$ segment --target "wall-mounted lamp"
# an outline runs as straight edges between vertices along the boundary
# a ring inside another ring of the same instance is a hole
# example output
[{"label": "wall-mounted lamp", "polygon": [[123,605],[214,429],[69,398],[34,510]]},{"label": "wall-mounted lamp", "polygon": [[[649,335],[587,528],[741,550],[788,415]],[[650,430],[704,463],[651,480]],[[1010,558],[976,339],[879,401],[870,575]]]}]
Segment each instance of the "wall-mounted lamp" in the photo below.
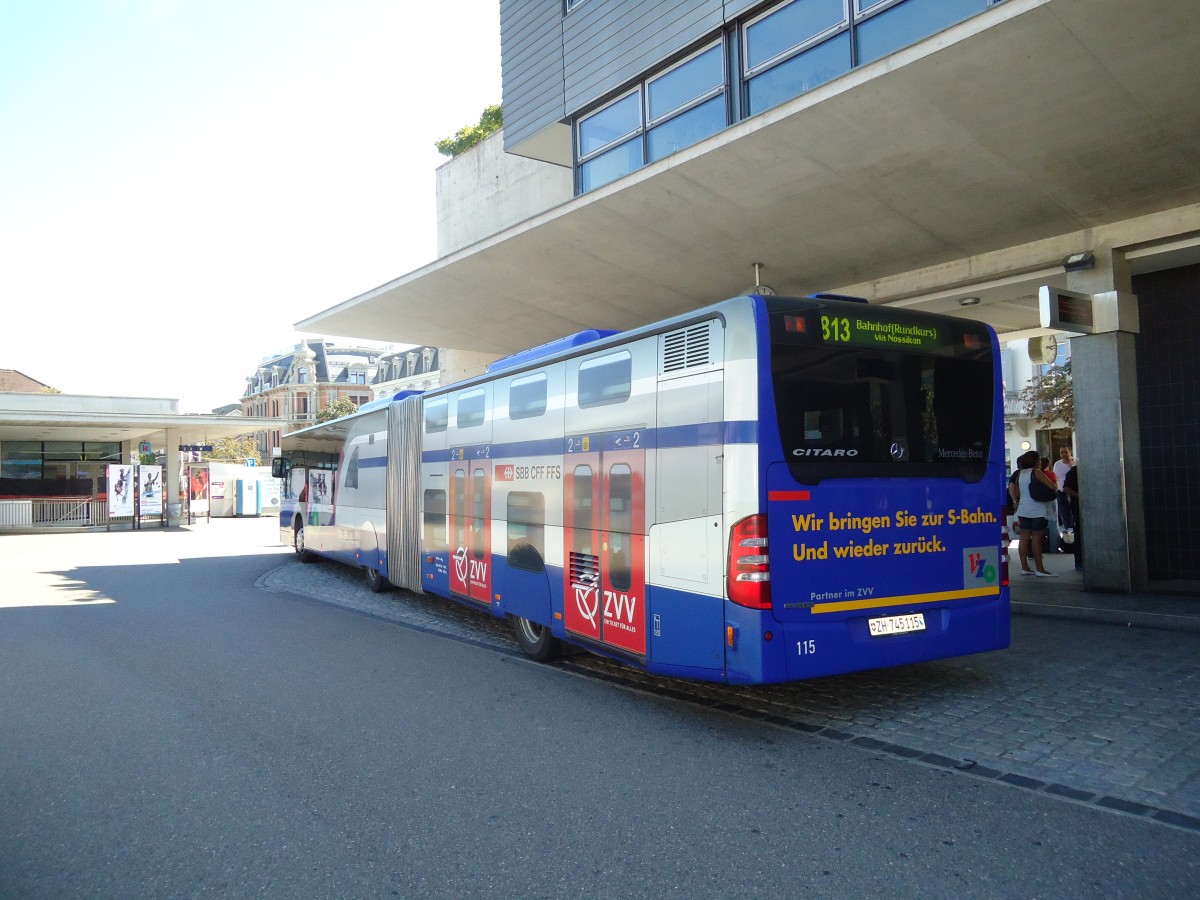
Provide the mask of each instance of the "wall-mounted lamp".
[{"label": "wall-mounted lamp", "polygon": [[1094,268],[1095,264],[1094,254],[1088,250],[1068,255],[1063,261],[1063,268],[1068,272],[1088,270]]},{"label": "wall-mounted lamp", "polygon": [[960,305],[966,307],[979,305],[981,301],[981,298],[977,296],[968,296],[960,299],[959,301]]},{"label": "wall-mounted lamp", "polygon": [[1023,451],[1027,451],[1031,449],[1031,443],[1028,441],[1022,441],[1020,446]]}]

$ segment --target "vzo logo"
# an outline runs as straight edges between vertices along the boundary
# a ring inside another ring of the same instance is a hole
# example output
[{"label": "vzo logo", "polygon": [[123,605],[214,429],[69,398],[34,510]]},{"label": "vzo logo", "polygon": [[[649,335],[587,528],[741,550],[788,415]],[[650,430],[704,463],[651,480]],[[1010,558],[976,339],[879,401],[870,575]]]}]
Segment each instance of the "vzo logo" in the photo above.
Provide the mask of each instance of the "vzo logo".
[{"label": "vzo logo", "polygon": [[968,559],[969,567],[973,577],[982,579],[988,583],[995,581],[996,577],[996,570],[994,566],[990,564],[983,553],[969,553]]}]

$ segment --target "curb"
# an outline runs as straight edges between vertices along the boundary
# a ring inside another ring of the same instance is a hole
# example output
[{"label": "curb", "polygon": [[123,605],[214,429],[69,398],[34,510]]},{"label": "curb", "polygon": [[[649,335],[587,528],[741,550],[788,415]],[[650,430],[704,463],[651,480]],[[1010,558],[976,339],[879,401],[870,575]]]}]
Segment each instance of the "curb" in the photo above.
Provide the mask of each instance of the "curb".
[{"label": "curb", "polygon": [[1124,626],[1200,633],[1200,617],[1129,610],[1112,610],[1078,606],[1042,604],[1011,600],[1011,610],[1014,615],[1066,619]]}]

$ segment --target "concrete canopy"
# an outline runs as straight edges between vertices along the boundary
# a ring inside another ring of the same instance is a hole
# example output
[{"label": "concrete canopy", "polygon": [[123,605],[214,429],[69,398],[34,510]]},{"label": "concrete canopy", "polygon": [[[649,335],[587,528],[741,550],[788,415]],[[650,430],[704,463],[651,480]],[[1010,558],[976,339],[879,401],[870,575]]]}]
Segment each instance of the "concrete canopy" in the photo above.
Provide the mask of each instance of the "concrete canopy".
[{"label": "concrete canopy", "polygon": [[[305,331],[507,353],[589,327],[629,328],[741,293],[755,284],[753,262],[764,263],[763,280],[781,294],[804,294],[911,272],[1200,202],[1200,4],[1165,0],[1009,0],[987,11],[606,186],[295,324]],[[1038,282],[1063,284],[1060,257],[1023,261],[1024,277],[969,311],[1004,333],[1038,328],[1037,304],[1029,297]]]},{"label": "concrete canopy", "polygon": [[208,442],[221,438],[278,428],[278,419],[239,416],[183,415],[169,411],[176,401],[136,398],[105,398],[74,395],[0,394],[0,441],[49,441],[138,442],[146,439],[162,450],[163,437],[168,430],[184,444]]}]

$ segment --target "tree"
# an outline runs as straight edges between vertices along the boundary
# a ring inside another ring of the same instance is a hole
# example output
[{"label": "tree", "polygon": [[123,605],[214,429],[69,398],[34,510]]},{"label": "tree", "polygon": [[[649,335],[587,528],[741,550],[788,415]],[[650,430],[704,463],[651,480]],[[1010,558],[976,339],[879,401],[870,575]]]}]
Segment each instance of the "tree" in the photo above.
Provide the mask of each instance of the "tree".
[{"label": "tree", "polygon": [[225,437],[214,441],[211,453],[206,454],[203,458],[210,461],[242,464],[245,459],[253,458],[257,464],[261,464],[262,460],[259,454],[256,440],[253,435],[237,435],[239,436]]},{"label": "tree", "polygon": [[490,105],[484,109],[478,124],[465,126],[459,129],[453,137],[437,141],[435,145],[439,153],[445,156],[455,157],[478,144],[503,126],[502,105]]},{"label": "tree", "polygon": [[1062,366],[1050,366],[1042,376],[1031,381],[1019,394],[1019,399],[1036,417],[1038,423],[1044,427],[1049,427],[1061,420],[1074,431],[1075,425],[1075,414],[1071,365],[1069,358]]},{"label": "tree", "polygon": [[330,403],[316,415],[316,422],[321,423],[331,421],[351,414],[357,411],[358,407],[349,397],[343,396]]}]

